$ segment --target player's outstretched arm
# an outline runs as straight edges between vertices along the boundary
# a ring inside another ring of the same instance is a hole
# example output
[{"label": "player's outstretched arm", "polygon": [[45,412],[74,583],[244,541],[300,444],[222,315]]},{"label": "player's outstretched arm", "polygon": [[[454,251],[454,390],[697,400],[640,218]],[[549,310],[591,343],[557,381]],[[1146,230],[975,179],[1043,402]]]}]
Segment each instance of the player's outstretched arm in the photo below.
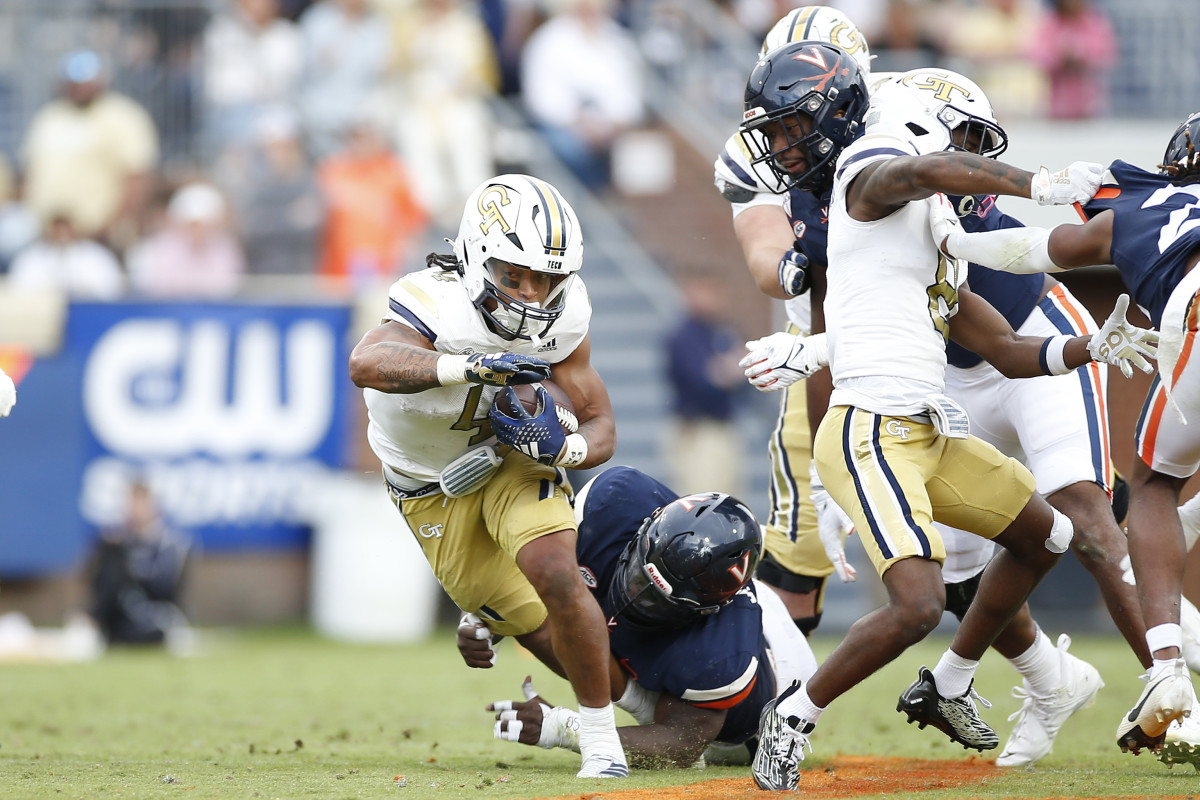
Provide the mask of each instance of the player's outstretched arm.
[{"label": "player's outstretched arm", "polygon": [[1125,318],[1129,300],[1128,295],[1121,295],[1112,313],[1098,332],[1091,336],[1028,337],[1017,334],[1002,315],[987,302],[964,286],[959,289],[959,313],[951,320],[951,336],[955,342],[978,354],[1008,378],[1024,378],[1050,374],[1065,374],[1092,361],[1114,365],[1120,368],[1125,377],[1131,377],[1134,366],[1147,374],[1154,370],[1148,359],[1157,357],[1157,332],[1132,326]]},{"label": "player's outstretched arm", "polygon": [[940,194],[940,203],[930,214],[930,227],[934,240],[945,254],[997,270],[1020,274],[1058,272],[1079,267],[1111,263],[1112,212],[1107,210],[1085,224],[1064,224],[1051,229],[1032,227],[1015,227],[969,233],[963,230],[955,212]]},{"label": "player's outstretched arm", "polygon": [[1054,174],[1043,168],[1035,173],[989,158],[965,152],[941,152],[919,156],[900,156],[868,165],[855,177],[847,192],[847,206],[852,218],[862,221],[880,220],[906,203],[926,198],[940,192],[953,195],[994,194],[1030,198],[1043,205],[1063,205],[1089,200],[1099,187],[1103,172],[1103,165],[1089,162],[1075,162]]},{"label": "player's outstretched arm", "polygon": [[[644,725],[618,727],[623,747],[632,766],[646,769],[687,767],[695,763],[706,747],[714,741],[724,723],[727,711],[698,708],[668,695],[661,695],[657,703],[654,722]],[[553,706],[537,694],[528,677],[522,687],[525,701],[499,700],[485,707],[495,713],[493,738],[548,748],[578,749],[578,714],[571,709]]]}]

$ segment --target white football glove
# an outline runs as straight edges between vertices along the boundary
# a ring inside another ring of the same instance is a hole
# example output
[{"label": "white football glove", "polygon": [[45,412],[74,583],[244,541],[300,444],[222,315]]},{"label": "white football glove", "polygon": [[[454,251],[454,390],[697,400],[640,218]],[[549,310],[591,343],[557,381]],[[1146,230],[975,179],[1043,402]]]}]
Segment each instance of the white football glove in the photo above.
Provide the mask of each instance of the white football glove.
[{"label": "white football glove", "polygon": [[941,252],[954,258],[952,246],[955,237],[964,233],[957,213],[943,193],[937,193],[932,197],[931,210],[929,217],[929,225],[935,244]]},{"label": "white football glove", "polygon": [[1095,361],[1108,363],[1119,367],[1126,378],[1132,377],[1132,370],[1134,366],[1148,374],[1155,370],[1146,358],[1156,358],[1159,338],[1158,332],[1137,327],[1127,322],[1126,315],[1130,299],[1128,294],[1122,294],[1116,302],[1114,309],[1099,331],[1092,336],[1088,344],[1088,350]]},{"label": "white football glove", "polygon": [[1092,162],[1076,161],[1060,171],[1052,173],[1045,167],[1041,167],[1031,181],[1031,198],[1040,205],[1066,205],[1077,202],[1086,202],[1094,196],[1100,185],[1104,171],[1104,165]]},{"label": "white football glove", "polygon": [[825,333],[807,337],[780,332],[763,338],[746,342],[746,348],[750,352],[738,362],[750,383],[761,391],[776,391],[787,387],[799,380],[810,376],[828,364],[828,346]]},{"label": "white football glove", "polygon": [[[537,746],[547,749],[558,747],[579,751],[580,714],[566,707],[552,707],[542,701],[537,705],[541,713],[541,728]],[[518,718],[519,712],[513,708],[513,701],[501,700],[493,702],[490,708],[499,713],[494,725],[493,734],[495,739],[514,742],[519,742],[524,723]],[[528,677],[521,687],[527,703],[538,697],[538,693],[533,687],[531,681]]]},{"label": "white football glove", "polygon": [[842,582],[856,582],[856,569],[848,562],[844,549],[845,538],[855,529],[852,521],[831,497],[819,478],[814,461],[810,461],[810,485],[812,501],[816,510],[819,535],[827,555]]},{"label": "white football glove", "polygon": [[11,377],[6,374],[3,370],[0,370],[0,417],[7,417],[16,403],[17,398],[15,385]]}]

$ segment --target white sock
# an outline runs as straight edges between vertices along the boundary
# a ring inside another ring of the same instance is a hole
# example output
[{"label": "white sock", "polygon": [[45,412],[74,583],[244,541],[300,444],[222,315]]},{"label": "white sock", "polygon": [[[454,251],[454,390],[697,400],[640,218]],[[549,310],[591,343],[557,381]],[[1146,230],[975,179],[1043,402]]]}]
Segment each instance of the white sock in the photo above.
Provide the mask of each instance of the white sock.
[{"label": "white sock", "polygon": [[932,671],[935,683],[939,694],[946,699],[952,699],[961,697],[966,694],[969,689],[979,662],[975,660],[966,659],[948,649]]},{"label": "white sock", "polygon": [[779,703],[776,708],[777,712],[785,718],[794,716],[800,718],[803,723],[815,725],[825,708],[817,706],[809,697],[805,685],[801,685],[799,689],[790,696]]},{"label": "white sock", "polygon": [[1027,681],[1032,692],[1039,696],[1047,696],[1060,686],[1061,678],[1061,655],[1047,635],[1038,627],[1035,637],[1035,642],[1025,651],[1015,658],[1009,659],[1013,666]]},{"label": "white sock", "polygon": [[615,758],[619,755],[624,762],[623,748],[616,728],[614,706],[610,703],[601,708],[580,706],[580,751],[585,761],[591,753],[598,751]]}]

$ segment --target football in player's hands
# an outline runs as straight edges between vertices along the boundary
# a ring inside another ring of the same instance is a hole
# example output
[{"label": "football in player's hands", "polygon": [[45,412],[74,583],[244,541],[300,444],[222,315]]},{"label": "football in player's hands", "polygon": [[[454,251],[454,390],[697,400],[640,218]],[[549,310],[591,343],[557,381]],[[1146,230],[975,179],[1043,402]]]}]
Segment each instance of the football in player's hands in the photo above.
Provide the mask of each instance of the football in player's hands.
[{"label": "football in player's hands", "polygon": [[[558,418],[567,434],[578,431],[578,424],[570,398],[560,386],[551,380],[547,379],[539,383],[515,385],[510,387],[528,414],[535,416],[541,412],[537,388],[541,386],[554,401]],[[509,401],[510,392],[506,391],[499,391],[492,402],[499,411],[510,417],[517,418],[516,410]]]}]

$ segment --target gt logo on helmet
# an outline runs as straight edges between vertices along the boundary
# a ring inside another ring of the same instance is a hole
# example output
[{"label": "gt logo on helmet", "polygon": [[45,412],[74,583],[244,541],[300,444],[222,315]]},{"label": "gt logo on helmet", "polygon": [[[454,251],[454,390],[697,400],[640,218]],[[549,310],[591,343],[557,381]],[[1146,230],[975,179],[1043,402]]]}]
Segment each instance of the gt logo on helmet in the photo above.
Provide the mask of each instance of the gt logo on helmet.
[{"label": "gt logo on helmet", "polygon": [[480,224],[481,232],[486,234],[493,225],[499,224],[502,234],[511,232],[511,226],[502,213],[499,207],[509,205],[511,201],[506,187],[495,184],[482,191],[478,199],[478,209],[482,218]]},{"label": "gt logo on helmet", "polygon": [[[954,98],[954,91],[959,92],[965,100],[970,98],[971,92],[966,88],[936,75],[928,74],[916,76],[909,76],[903,79],[905,83],[919,89],[930,90],[938,101],[950,103]],[[918,77],[923,78],[920,82],[914,81]]]}]

